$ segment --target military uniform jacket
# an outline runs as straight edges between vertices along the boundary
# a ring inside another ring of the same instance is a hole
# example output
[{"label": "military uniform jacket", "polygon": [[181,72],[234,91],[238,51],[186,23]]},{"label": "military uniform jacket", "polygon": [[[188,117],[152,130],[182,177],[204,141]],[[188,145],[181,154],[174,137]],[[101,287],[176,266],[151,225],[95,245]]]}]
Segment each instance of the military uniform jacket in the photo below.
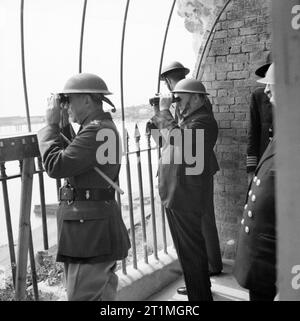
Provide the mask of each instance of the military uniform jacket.
[{"label": "military uniform jacket", "polygon": [[275,228],[276,224],[275,219],[275,172],[274,168],[275,138],[269,145],[262,157],[255,172],[255,175],[249,187],[242,220],[234,269],[234,274],[240,285],[248,289],[253,290],[267,291],[275,287],[276,277],[276,232]]},{"label": "military uniform jacket", "polygon": [[[159,192],[163,205],[168,208],[176,210],[189,211],[200,211],[206,208],[206,204],[208,189],[208,182],[211,177],[219,169],[216,157],[213,149],[217,139],[218,131],[217,123],[213,116],[213,113],[202,107],[189,115],[181,121],[180,126],[175,122],[169,110],[158,112],[152,119],[153,124],[160,130],[165,132],[167,139],[163,142],[162,155],[160,162],[158,172],[159,188]],[[204,149],[200,152],[204,159],[204,167],[202,173],[198,175],[186,175],[186,169],[196,165],[188,165],[183,158],[181,164],[177,164],[174,160],[174,149],[177,145],[171,141],[168,136],[171,135],[174,129],[181,131],[182,137],[183,155],[185,152],[185,148],[195,151],[197,142],[195,132],[198,129],[204,129]],[[187,129],[191,129],[192,135],[189,147],[184,144],[184,136]],[[169,164],[164,164],[162,161],[166,153],[166,158],[171,157]]]},{"label": "military uniform jacket", "polygon": [[273,126],[272,105],[269,100],[267,96],[264,92],[264,88],[258,88],[253,92],[251,96],[250,109],[250,117],[248,131],[247,154],[247,172],[254,172],[257,165],[261,157],[273,136]]},{"label": "military uniform jacket", "polygon": [[[120,167],[118,159],[119,135],[109,113],[98,111],[83,121],[81,129],[70,144],[64,149],[58,125],[49,125],[38,132],[39,147],[45,170],[51,178],[66,178],[69,184],[75,188],[91,188],[108,189],[108,183],[93,169],[94,165],[113,180],[117,179]],[[58,245],[57,260],[71,262],[102,262],[122,259],[126,257],[130,246],[127,230],[122,219],[120,208],[115,200],[99,201],[80,200],[68,205],[67,201],[61,201],[57,210],[58,233]],[[111,129],[116,135],[116,141],[113,146],[116,150],[116,164],[107,164],[101,165],[97,162],[96,154],[103,141],[97,140],[97,135],[101,129]]]}]

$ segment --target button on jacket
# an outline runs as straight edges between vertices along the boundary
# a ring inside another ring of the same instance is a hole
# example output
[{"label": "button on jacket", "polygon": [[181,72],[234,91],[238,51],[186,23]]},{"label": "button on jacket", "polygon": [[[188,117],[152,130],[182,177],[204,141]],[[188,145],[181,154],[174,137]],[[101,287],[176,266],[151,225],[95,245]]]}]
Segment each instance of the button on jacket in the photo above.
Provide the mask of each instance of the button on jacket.
[{"label": "button on jacket", "polygon": [[260,290],[260,292],[265,292],[275,288],[276,280],[276,249],[275,194],[275,172],[274,167],[275,145],[275,139],[273,139],[266,150],[261,159],[255,172],[255,175],[249,187],[252,192],[251,196],[247,195],[246,204],[243,214],[243,223],[241,226],[239,237],[234,269],[234,274],[240,285],[250,290]]},{"label": "button on jacket", "polygon": [[[79,200],[69,204],[65,201],[60,202],[57,213],[58,229],[58,248],[57,261],[78,263],[83,262],[102,262],[118,260],[126,258],[130,244],[127,230],[122,219],[120,207],[115,200],[97,201]],[[78,188],[109,189],[108,183],[92,168],[96,166],[110,178],[116,181],[120,168],[120,163],[117,159],[116,164],[108,164],[102,165],[98,164],[96,157],[97,150],[103,142],[97,141],[97,133],[102,129],[112,129],[116,135],[116,155],[119,155],[119,135],[110,113],[97,111],[84,120],[81,129],[70,144],[64,149],[58,125],[49,125],[42,129],[38,133],[39,147],[45,169],[49,176],[55,178],[66,178],[68,182],[74,189]]]}]

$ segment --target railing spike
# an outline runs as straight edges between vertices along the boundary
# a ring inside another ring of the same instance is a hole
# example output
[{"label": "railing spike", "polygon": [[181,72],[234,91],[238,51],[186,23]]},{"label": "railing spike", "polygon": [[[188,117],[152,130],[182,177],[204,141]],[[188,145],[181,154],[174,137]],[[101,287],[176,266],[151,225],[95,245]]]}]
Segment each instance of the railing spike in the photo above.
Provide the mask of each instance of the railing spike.
[{"label": "railing spike", "polygon": [[136,122],[135,126],[135,130],[134,135],[135,139],[140,139],[141,136],[139,128]]}]

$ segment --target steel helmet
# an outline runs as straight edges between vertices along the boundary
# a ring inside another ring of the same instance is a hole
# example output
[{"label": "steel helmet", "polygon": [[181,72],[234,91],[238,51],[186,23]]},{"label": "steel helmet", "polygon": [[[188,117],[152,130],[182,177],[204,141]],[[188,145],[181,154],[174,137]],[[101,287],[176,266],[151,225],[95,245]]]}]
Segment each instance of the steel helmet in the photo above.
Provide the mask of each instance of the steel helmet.
[{"label": "steel helmet", "polygon": [[198,80],[194,79],[182,79],[176,84],[174,90],[171,92],[176,93],[197,93],[207,95],[209,95],[209,93],[207,93],[205,88],[202,82]]},{"label": "steel helmet", "polygon": [[256,81],[263,84],[269,84],[274,85],[275,83],[275,67],[273,62],[268,69],[265,75],[265,77],[258,80]]},{"label": "steel helmet", "polygon": [[184,70],[186,76],[190,71],[190,70],[182,65],[180,62],[174,61],[168,64],[169,65],[164,66],[161,72],[161,77],[160,75],[161,80],[170,72],[176,70]]},{"label": "steel helmet", "polygon": [[66,83],[63,90],[59,93],[65,94],[80,93],[95,93],[106,95],[108,95],[113,94],[108,90],[107,86],[103,80],[98,76],[94,74],[88,73],[81,73],[71,77]]}]

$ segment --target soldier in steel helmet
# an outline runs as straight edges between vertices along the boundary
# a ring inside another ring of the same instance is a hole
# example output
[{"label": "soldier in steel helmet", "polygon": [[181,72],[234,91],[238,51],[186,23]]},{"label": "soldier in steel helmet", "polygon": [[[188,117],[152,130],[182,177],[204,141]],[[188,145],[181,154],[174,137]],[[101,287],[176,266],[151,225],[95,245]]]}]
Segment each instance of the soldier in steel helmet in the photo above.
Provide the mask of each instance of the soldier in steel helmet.
[{"label": "soldier in steel helmet", "polygon": [[[276,295],[277,290],[276,283],[276,217],[275,194],[275,180],[276,174],[275,165],[276,137],[274,136],[261,158],[255,170],[254,175],[249,185],[246,202],[241,223],[241,227],[239,235],[237,251],[234,268],[234,274],[239,284],[243,287],[249,290],[249,297],[251,301],[273,301]],[[267,71],[265,77],[257,81],[266,85],[265,92],[273,106],[276,108],[275,91],[274,62]]]},{"label": "soldier in steel helmet", "polygon": [[[220,274],[223,268],[222,259],[219,240],[215,217],[214,204],[214,183],[213,178],[210,182],[209,190],[211,191],[208,195],[210,196],[205,213],[202,217],[203,222],[202,227],[202,231],[205,241],[208,258],[209,266],[209,274],[212,276]],[[180,80],[185,79],[190,70],[177,61],[173,61],[165,65],[162,70],[161,75],[161,80],[163,80],[170,91],[172,91]],[[212,106],[209,99],[204,95],[205,101],[205,106],[207,110],[212,112]],[[176,291],[180,294],[187,295],[186,287],[179,287]],[[176,111],[175,121],[178,121],[178,117],[179,111]]]},{"label": "soldier in steel helmet", "polygon": [[[116,261],[123,259],[127,256],[130,243],[127,230],[122,219],[119,206],[115,200],[115,191],[112,187],[118,178],[120,167],[120,160],[121,156],[119,134],[110,113],[103,111],[103,101],[114,106],[106,96],[111,94],[103,80],[95,74],[83,73],[72,77],[67,81],[63,90],[57,95],[52,96],[48,101],[48,109],[46,115],[46,126],[38,132],[39,147],[45,170],[51,178],[64,178],[64,184],[59,193],[59,207],[57,211],[58,235],[57,261],[64,262],[67,295],[69,301],[114,300],[116,295],[118,279],[115,273]],[[76,137],[68,137],[64,131],[68,126],[68,114],[72,121],[81,125]],[[105,145],[106,143],[115,153],[115,161],[105,161],[104,156],[98,153]],[[115,139],[111,143],[101,139],[103,131],[112,133]]]},{"label": "soldier in steel helmet", "polygon": [[[159,192],[162,202],[165,207],[170,229],[176,250],[183,270],[188,299],[192,301],[201,300],[212,300],[209,275],[207,251],[203,234],[203,219],[209,202],[212,198],[211,191],[213,176],[219,168],[213,149],[217,139],[218,128],[212,113],[206,108],[205,103],[208,94],[200,81],[193,79],[183,79],[176,84],[171,94],[160,96],[159,110],[155,114],[151,121],[160,131],[163,138],[162,156],[160,161],[158,173],[159,185]],[[176,107],[178,111],[179,123],[175,121],[170,111],[170,107],[173,100],[172,94],[176,99]],[[198,150],[199,161],[196,157],[195,163],[187,162],[186,156],[190,153],[196,154]],[[201,170],[193,172],[198,166],[198,160],[201,164]],[[203,139],[199,138],[199,132]]]}]

